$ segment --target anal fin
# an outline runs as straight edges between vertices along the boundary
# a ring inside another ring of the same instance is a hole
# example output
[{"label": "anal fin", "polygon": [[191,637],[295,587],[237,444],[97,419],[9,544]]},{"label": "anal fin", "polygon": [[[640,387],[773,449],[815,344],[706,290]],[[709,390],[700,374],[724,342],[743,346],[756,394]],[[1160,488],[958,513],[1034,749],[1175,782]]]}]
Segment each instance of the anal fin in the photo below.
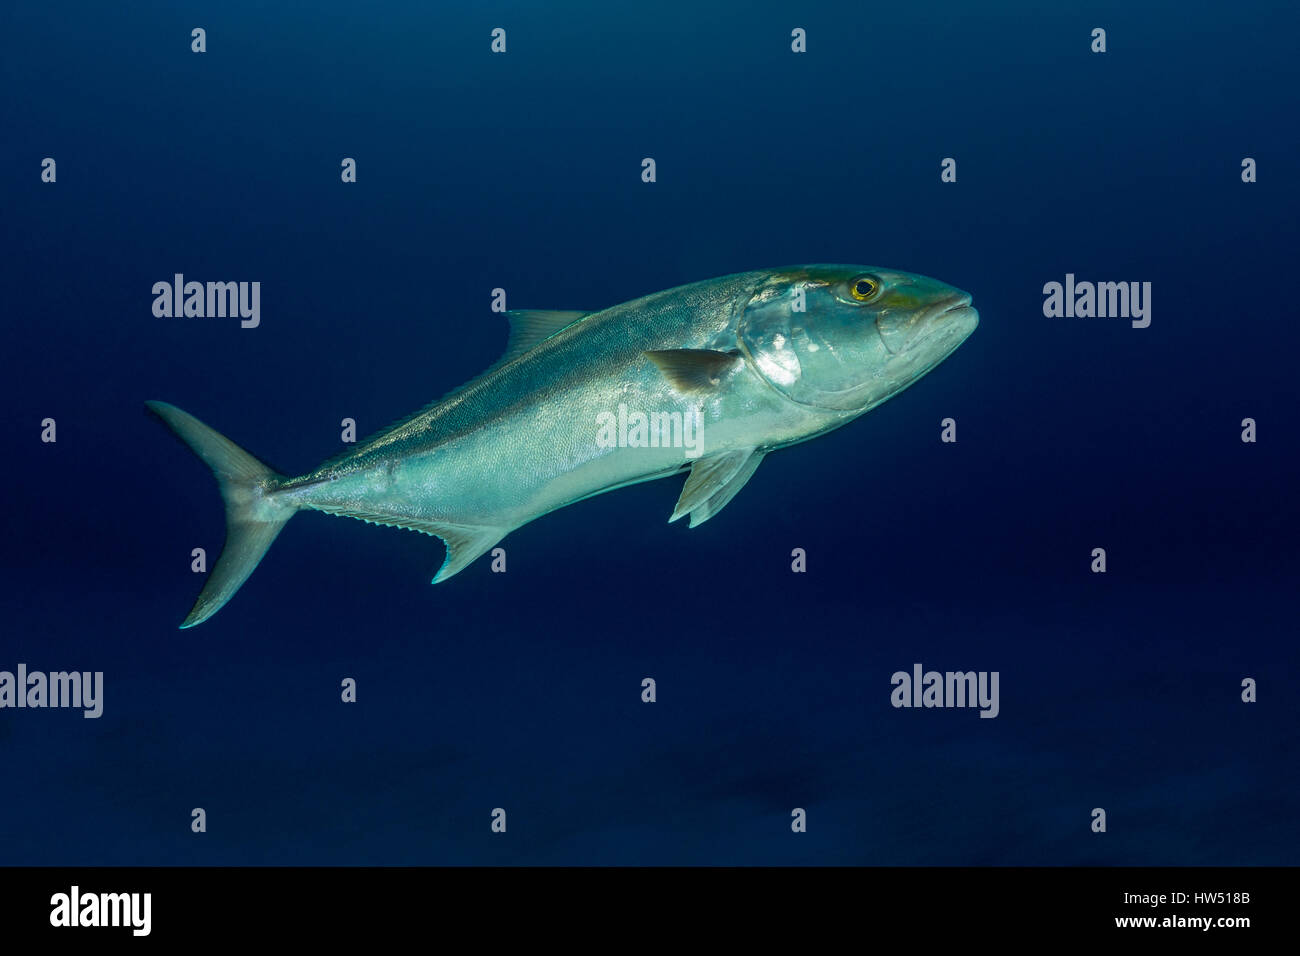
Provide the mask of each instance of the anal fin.
[{"label": "anal fin", "polygon": [[456,574],[488,551],[504,537],[509,530],[491,527],[477,527],[440,524],[434,533],[443,539],[447,549],[446,556],[442,565],[432,580],[432,583],[441,583]]},{"label": "anal fin", "polygon": [[351,510],[338,510],[331,508],[317,507],[313,509],[329,514],[357,519],[367,523],[416,531],[441,538],[447,549],[446,558],[431,583],[439,583],[453,576],[489,550],[509,533],[510,528],[464,525],[440,520]]}]

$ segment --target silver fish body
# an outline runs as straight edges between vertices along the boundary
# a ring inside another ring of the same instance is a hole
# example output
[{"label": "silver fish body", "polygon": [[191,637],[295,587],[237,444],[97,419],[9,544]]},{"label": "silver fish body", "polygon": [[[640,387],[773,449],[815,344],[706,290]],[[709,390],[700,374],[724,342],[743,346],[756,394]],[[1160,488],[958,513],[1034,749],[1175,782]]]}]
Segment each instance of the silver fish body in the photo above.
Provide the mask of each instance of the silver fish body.
[{"label": "silver fish body", "polygon": [[195,626],[220,609],[250,574],[289,517],[300,510],[312,510],[439,535],[448,548],[435,582],[449,578],[519,527],[546,513],[603,492],[691,469],[671,521],[689,514],[692,527],[718,513],[744,485],[767,453],[821,435],[861,415],[913,383],[949,355],[979,323],[969,295],[935,280],[907,273],[857,266],[817,265],[739,274],[671,289],[593,313],[511,312],[512,336],[503,361],[456,391],[299,478],[282,477],[190,415],[161,401],[147,404],[214,469],[227,505],[227,545],[183,627]]}]

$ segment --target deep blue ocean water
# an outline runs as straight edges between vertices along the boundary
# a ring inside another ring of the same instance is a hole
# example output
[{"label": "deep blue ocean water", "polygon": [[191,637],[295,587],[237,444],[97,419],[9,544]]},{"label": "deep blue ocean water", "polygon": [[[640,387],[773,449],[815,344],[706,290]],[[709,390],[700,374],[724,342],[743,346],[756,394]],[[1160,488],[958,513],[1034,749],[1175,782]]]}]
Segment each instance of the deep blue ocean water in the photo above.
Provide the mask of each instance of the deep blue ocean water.
[{"label": "deep blue ocean water", "polygon": [[[0,669],[104,671],[104,716],[61,710],[0,710],[0,864],[1295,864],[1300,858],[1297,676],[1297,353],[1297,14],[1289,4],[549,4],[127,3],[48,3],[0,11],[6,465]],[[201,586],[189,551],[221,547],[222,506],[208,471],[143,410],[146,398],[175,402],[283,470],[302,473],[339,450],[342,417],[371,433],[472,377],[498,357],[506,335],[489,293],[503,286],[513,307],[599,308],[709,276],[805,262],[856,262],[931,274],[972,292],[983,324],[935,374],[849,427],[770,457],[725,512],[694,531],[667,522],[681,479],[644,484],[552,513],[507,537],[508,573],[491,574],[486,558],[439,587],[428,584],[444,553],[437,539],[309,514],[292,522],[235,600],[201,628],[176,630]],[[153,317],[151,286],[180,272],[196,280],[260,280],[262,324]],[[1000,713],[891,707],[892,672],[925,668],[1000,672]],[[1043,283],[1081,279],[1152,282],[1151,323],[1043,316]],[[793,547],[808,550],[808,573],[790,573]],[[1107,573],[1089,572],[1092,548],[1107,549]],[[357,183],[340,182],[341,158],[357,159]],[[1107,29],[1107,53],[1089,52],[1093,27]],[[340,702],[342,678],[358,681],[358,703]],[[507,29],[507,53],[490,53],[493,27]],[[957,419],[958,442],[939,442],[944,417]],[[942,158],[957,159],[957,183],[940,182]],[[191,28],[207,30],[207,53],[191,53]],[[792,28],[807,30],[807,53],[790,52]],[[193,807],[207,810],[207,833],[190,832]],[[57,183],[40,181],[42,158],[57,160]],[[495,807],[508,811],[507,833],[489,831]],[[1258,182],[1242,183],[1242,158],[1257,160]],[[790,832],[794,807],[807,810],[807,833]],[[640,181],[645,156],[656,158],[657,183]],[[655,704],[639,698],[645,676],[658,681]],[[57,420],[57,443],[41,443],[44,418]],[[1258,702],[1240,700],[1245,677],[1258,681]]]}]

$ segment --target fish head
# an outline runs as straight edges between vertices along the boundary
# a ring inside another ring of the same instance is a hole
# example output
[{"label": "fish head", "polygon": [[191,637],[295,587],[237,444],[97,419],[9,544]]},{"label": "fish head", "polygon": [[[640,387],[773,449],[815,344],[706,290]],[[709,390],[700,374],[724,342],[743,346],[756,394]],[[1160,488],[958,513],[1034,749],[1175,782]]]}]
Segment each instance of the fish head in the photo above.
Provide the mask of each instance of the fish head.
[{"label": "fish head", "polygon": [[867,411],[908,386],[946,359],[974,330],[979,322],[969,294],[935,279],[901,271],[852,265],[817,265],[778,270],[767,275],[749,295],[737,326],[742,352],[758,373],[777,391],[798,404],[839,411]]}]

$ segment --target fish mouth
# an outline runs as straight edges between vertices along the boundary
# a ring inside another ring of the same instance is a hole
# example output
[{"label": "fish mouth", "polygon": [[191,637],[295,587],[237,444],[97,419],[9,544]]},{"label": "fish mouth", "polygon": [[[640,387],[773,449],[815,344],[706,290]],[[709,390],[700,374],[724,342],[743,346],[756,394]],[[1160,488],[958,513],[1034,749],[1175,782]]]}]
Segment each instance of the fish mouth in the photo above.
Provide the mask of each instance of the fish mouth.
[{"label": "fish mouth", "polygon": [[898,330],[879,330],[882,342],[891,354],[898,355],[922,351],[928,352],[941,350],[944,356],[953,350],[978,326],[979,312],[971,305],[972,297],[966,293],[956,293],[936,303],[914,317],[907,325],[901,337]]}]

